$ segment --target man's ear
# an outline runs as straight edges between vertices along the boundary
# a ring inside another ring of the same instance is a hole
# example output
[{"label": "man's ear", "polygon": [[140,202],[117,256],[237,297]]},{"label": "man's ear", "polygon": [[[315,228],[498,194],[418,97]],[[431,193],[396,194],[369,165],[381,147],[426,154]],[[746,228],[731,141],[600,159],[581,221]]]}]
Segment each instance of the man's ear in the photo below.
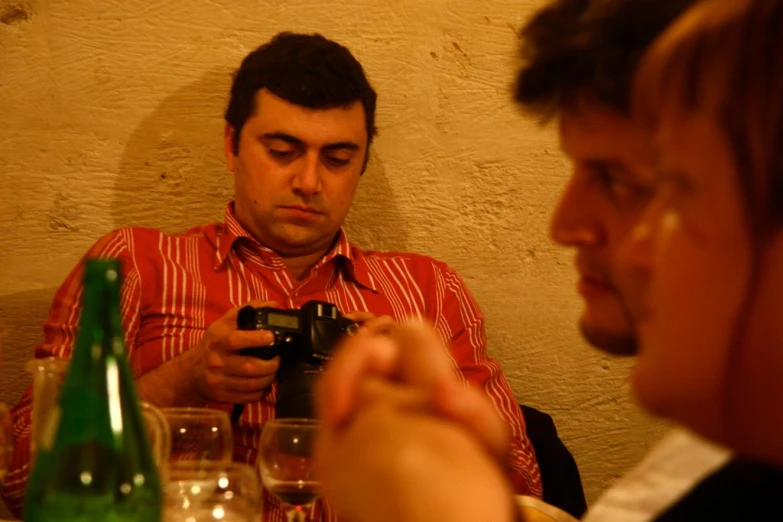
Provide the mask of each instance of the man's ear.
[{"label": "man's ear", "polygon": [[224,130],[224,153],[226,160],[227,169],[233,173],[236,171],[236,155],[234,152],[234,140],[235,130],[233,126],[227,122],[226,122]]}]

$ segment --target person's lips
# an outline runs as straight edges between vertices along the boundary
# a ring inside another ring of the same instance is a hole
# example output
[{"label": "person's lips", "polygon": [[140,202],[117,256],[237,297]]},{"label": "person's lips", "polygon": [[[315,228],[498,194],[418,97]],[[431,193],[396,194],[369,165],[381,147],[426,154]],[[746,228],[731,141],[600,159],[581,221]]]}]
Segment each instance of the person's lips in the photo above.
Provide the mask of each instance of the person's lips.
[{"label": "person's lips", "polygon": [[322,215],[324,213],[315,208],[303,205],[288,205],[286,206],[281,206],[280,208],[287,213],[291,214],[295,217],[300,218],[311,219]]},{"label": "person's lips", "polygon": [[316,208],[304,205],[285,205],[281,207],[283,208],[316,214],[321,214],[323,213]]},{"label": "person's lips", "polygon": [[577,286],[579,294],[586,298],[596,297],[615,292],[614,286],[608,282],[598,278],[582,273]]}]

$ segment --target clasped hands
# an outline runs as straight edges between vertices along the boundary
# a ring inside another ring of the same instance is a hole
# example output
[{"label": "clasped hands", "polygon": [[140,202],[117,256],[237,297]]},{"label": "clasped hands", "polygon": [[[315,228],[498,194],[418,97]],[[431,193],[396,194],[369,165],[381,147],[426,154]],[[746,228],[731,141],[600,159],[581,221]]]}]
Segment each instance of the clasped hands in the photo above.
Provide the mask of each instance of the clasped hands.
[{"label": "clasped hands", "polygon": [[341,344],[318,386],[316,400],[320,419],[323,423],[316,454],[325,496],[347,522],[425,521],[438,520],[462,521],[489,520],[496,521],[513,520],[513,494],[504,472],[510,446],[509,430],[485,394],[464,383],[457,372],[447,349],[434,330],[422,322],[396,323],[389,317],[365,317],[359,332]]}]

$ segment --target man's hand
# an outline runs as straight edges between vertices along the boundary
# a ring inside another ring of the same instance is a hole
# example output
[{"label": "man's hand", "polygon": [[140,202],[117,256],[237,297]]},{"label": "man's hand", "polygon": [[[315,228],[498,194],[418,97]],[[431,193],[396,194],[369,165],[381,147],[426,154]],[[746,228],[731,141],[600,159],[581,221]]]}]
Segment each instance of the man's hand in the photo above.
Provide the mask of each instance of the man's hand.
[{"label": "man's hand", "polygon": [[377,334],[389,334],[398,324],[395,319],[390,316],[386,315],[378,317],[371,312],[365,311],[356,311],[345,314],[345,317],[359,325],[361,331],[366,333],[369,332]]},{"label": "man's hand", "polygon": [[366,395],[362,397],[360,390],[366,379],[380,379],[404,385],[417,390],[426,398],[432,415],[439,415],[460,425],[473,436],[499,461],[505,462],[510,448],[509,429],[484,393],[460,382],[456,374],[447,349],[432,328],[421,322],[391,325],[380,317],[375,325],[370,324],[342,343],[329,365],[316,394],[319,415],[327,427],[336,430],[349,423],[361,408],[369,402]]},{"label": "man's hand", "polygon": [[[245,331],[237,328],[237,317],[240,306],[228,312],[209,326],[199,344],[141,377],[137,383],[140,398],[160,407],[202,406],[211,401],[240,404],[257,401],[274,381],[279,364],[279,357],[266,361],[255,357],[240,355],[239,350],[246,348],[272,345],[274,339],[273,334],[266,330]],[[280,307],[276,302],[253,301],[247,304],[256,307]]]},{"label": "man's hand", "polygon": [[[274,335],[268,330],[239,330],[236,325],[239,307],[231,310],[208,327],[199,345],[193,349],[191,373],[198,393],[207,401],[241,404],[259,400],[263,392],[274,382],[279,363],[279,357],[268,360],[238,354],[239,350],[251,347],[270,346],[274,341]],[[255,307],[280,307],[276,302],[255,302],[248,303]]]},{"label": "man's hand", "polygon": [[351,422],[340,429],[325,428],[319,436],[316,457],[325,495],[344,520],[352,522],[388,522],[402,520],[413,522],[436,520],[464,521],[489,520],[497,521],[512,520],[512,491],[505,478],[501,467],[472,434],[457,424],[433,415],[430,410],[428,397],[421,390],[368,377],[362,381],[357,392],[358,406]]}]

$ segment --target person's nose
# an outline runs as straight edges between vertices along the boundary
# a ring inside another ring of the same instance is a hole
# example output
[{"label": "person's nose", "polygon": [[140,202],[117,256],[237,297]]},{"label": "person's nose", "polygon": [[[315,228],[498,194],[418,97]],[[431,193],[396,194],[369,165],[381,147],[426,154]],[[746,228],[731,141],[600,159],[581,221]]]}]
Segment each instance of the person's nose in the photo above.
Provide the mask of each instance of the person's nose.
[{"label": "person's nose", "polygon": [[295,174],[293,181],[293,190],[304,196],[311,196],[319,193],[322,187],[321,172],[320,173],[321,165],[319,155],[316,151],[308,152],[304,157],[300,168]]},{"label": "person's nose", "polygon": [[569,181],[557,205],[550,222],[549,232],[552,240],[561,245],[573,247],[597,247],[604,241],[604,233],[596,214],[596,203],[591,195],[591,189],[581,175],[575,172]]}]

